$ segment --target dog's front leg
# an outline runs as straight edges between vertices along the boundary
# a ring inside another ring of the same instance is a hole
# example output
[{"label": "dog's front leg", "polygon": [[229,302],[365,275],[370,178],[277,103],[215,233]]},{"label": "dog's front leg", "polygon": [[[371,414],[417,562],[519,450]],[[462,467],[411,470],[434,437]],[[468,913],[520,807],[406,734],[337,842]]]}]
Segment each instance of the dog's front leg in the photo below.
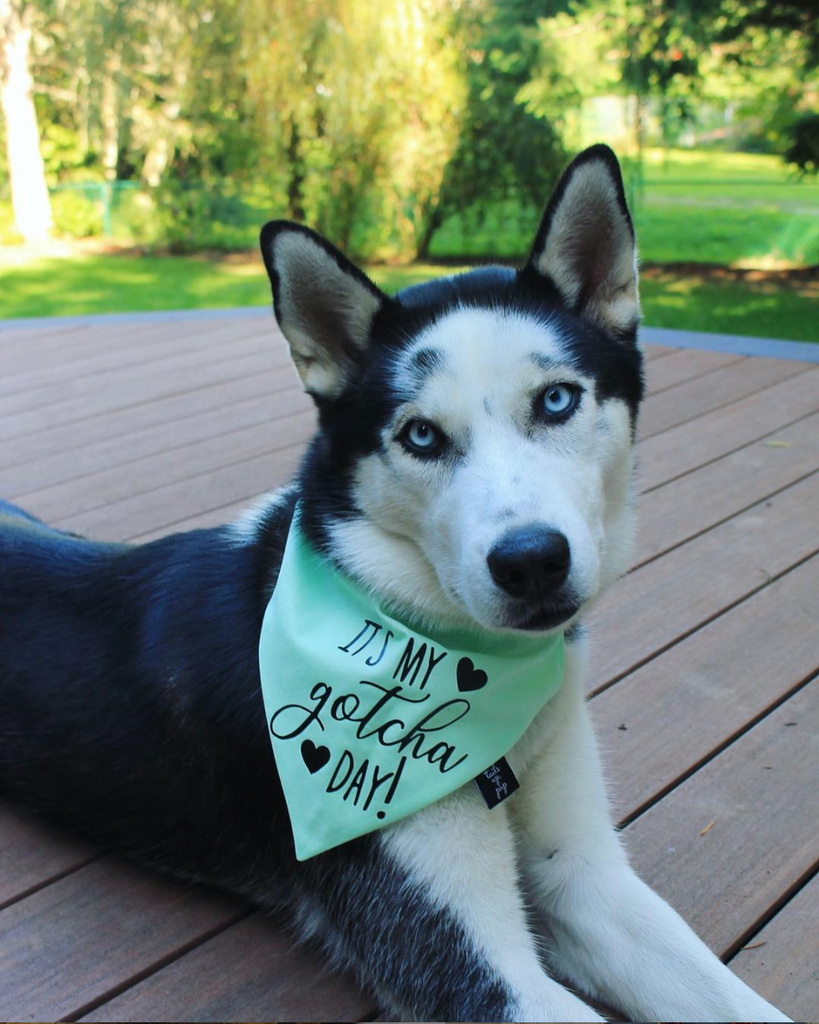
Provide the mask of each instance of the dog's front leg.
[{"label": "dog's front leg", "polygon": [[540,754],[532,760],[521,781],[521,789],[509,802],[520,837],[522,868],[529,895],[546,918],[554,941],[548,959],[556,972],[585,992],[629,1014],[628,1020],[743,1021],[785,1021],[789,1020],[736,977],[707,947],[673,909],[633,873],[611,821],[596,745],[581,687],[579,665],[572,672],[571,663],[582,653],[572,656],[564,688],[553,702],[550,740]]},{"label": "dog's front leg", "polygon": [[513,835],[503,805],[489,812],[472,783],[449,797],[347,850],[333,851],[302,866],[310,871],[310,909],[303,915],[307,929],[322,935],[336,957],[346,962],[404,1019],[466,1021],[601,1021],[601,1017],[546,974],[539,958],[534,936],[528,927],[518,884]]}]

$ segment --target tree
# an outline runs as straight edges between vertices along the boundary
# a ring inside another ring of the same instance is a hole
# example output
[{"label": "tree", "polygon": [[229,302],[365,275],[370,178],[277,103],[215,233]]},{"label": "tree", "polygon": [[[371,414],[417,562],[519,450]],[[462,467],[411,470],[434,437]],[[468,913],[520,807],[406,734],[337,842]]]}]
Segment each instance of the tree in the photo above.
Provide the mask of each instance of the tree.
[{"label": "tree", "polygon": [[[797,36],[803,43],[803,66],[806,71],[814,71],[819,65],[819,23],[815,0],[689,0],[692,16],[696,21],[702,43],[715,42],[735,45],[732,55],[737,60],[747,60],[753,48],[752,34],[756,28],[767,34],[778,33]],[[666,7],[673,10],[675,0],[663,0]]]},{"label": "tree", "polygon": [[786,162],[797,167],[802,175],[819,173],[819,114],[810,113],[803,116],[791,126],[789,134],[789,144],[783,155]]},{"label": "tree", "polygon": [[34,4],[39,12],[33,70],[44,127],[46,170],[54,181],[139,177],[155,190],[145,209],[180,229],[171,243],[184,245],[196,223],[236,214],[239,202],[227,211],[239,182],[251,185],[255,202],[264,201],[269,213],[312,223],[344,248],[364,258],[405,259],[425,254],[444,218],[504,196],[540,205],[564,159],[551,118],[526,106],[519,92],[529,81],[538,52],[536,20],[546,1],[507,0],[381,0],[181,0],[2,0],[2,4]]},{"label": "tree", "polygon": [[458,118],[465,90],[458,70],[459,46],[450,29],[451,0],[384,0],[378,5],[358,0],[243,0],[244,47],[242,57],[248,76],[248,98],[272,182],[280,181],[289,217],[314,224],[340,246],[366,256],[409,258],[415,254],[428,212],[458,138]]},{"label": "tree", "polygon": [[27,241],[40,241],[48,237],[52,225],[51,210],[40,146],[40,138],[34,101],[31,68],[31,43],[35,11],[33,4],[24,0],[0,0],[0,64],[2,100],[13,208],[17,228]]},{"label": "tree", "polygon": [[565,160],[565,151],[549,118],[525,107],[520,91],[530,82],[539,54],[536,21],[547,5],[529,0],[506,0],[501,5],[489,0],[466,0],[456,8],[452,30],[465,56],[463,70],[466,82],[466,94],[457,146],[444,174],[441,188],[428,214],[426,230],[419,247],[419,255],[426,255],[434,233],[450,215],[485,206],[486,201],[513,198],[538,207],[551,190]]}]

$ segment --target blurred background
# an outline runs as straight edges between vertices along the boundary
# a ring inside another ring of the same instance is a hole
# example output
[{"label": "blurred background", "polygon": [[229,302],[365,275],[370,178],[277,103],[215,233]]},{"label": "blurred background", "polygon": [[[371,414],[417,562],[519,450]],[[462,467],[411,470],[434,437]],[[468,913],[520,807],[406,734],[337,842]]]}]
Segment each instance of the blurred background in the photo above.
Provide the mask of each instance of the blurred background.
[{"label": "blurred background", "polygon": [[621,157],[641,250],[645,322],[653,326],[819,341],[819,86],[819,17],[811,0],[248,0],[0,0],[0,317],[265,304],[270,293],[256,248],[259,226],[273,216],[309,223],[363,264],[378,283],[391,290],[476,261],[518,260],[525,255],[551,188],[566,161],[584,145],[605,140]]}]

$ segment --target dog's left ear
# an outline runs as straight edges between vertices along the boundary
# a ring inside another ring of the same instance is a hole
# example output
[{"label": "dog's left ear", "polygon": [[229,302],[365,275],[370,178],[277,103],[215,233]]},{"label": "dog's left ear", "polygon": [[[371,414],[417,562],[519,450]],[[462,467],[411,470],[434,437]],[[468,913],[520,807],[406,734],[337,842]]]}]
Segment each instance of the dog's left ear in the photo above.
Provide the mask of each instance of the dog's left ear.
[{"label": "dog's left ear", "polygon": [[353,264],[338,250],[318,234],[300,225],[287,221],[271,221],[261,231],[261,250],[272,286],[275,315],[290,348],[291,355],[306,391],[318,401],[337,398],[353,379],[366,360],[373,321],[383,305],[391,301]]},{"label": "dog's left ear", "polygon": [[612,150],[606,145],[595,145],[581,153],[564,172],[550,200],[540,226],[524,273],[549,277],[566,303],[576,312],[624,341],[634,342],[640,317],[637,274],[637,255],[633,225],[627,206],[619,164]]}]

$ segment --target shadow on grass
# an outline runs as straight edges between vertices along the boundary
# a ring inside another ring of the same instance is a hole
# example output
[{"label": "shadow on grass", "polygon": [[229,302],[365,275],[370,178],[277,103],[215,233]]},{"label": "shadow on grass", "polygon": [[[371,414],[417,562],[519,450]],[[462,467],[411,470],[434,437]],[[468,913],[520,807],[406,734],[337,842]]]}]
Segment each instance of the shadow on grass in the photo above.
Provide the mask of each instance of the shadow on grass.
[{"label": "shadow on grass", "polygon": [[778,283],[771,277],[761,280],[710,280],[698,275],[681,276],[656,270],[640,282],[645,325],[684,330],[703,331],[812,342],[819,341],[819,321],[816,314],[819,280],[796,283]]},{"label": "shadow on grass", "polygon": [[[5,268],[0,293],[0,318],[79,315],[99,313],[261,306],[270,304],[269,284],[259,260],[212,260],[188,257],[83,256],[74,258],[40,258],[15,269]],[[707,274],[691,266],[681,269],[647,268],[641,287],[646,324],[651,326],[807,341],[819,341],[816,313],[819,281],[814,275],[794,282],[771,273],[756,281],[752,276],[720,277],[717,267]],[[368,268],[374,280],[389,293],[444,273],[455,273],[467,268],[418,264],[406,267],[381,266]]]}]

